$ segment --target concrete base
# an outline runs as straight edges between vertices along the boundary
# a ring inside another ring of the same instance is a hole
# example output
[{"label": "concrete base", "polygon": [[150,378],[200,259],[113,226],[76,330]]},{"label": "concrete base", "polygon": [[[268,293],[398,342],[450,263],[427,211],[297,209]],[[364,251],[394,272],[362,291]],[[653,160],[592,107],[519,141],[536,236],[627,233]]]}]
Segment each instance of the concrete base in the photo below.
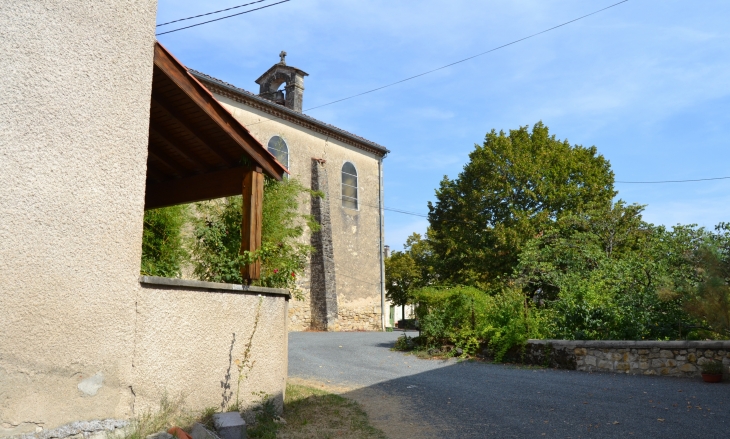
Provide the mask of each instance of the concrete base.
[{"label": "concrete base", "polygon": [[227,412],[225,413],[220,413],[214,414],[213,419],[216,430],[221,439],[246,439],[247,436],[246,431],[246,424],[239,412]]}]

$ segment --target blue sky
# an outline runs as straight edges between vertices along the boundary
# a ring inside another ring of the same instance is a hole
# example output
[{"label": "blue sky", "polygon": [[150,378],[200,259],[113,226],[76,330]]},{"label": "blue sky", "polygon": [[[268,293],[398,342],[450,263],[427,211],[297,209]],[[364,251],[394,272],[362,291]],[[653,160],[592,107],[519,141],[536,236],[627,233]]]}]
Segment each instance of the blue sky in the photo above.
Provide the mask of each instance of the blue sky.
[{"label": "blue sky", "polygon": [[[310,115],[384,145],[392,151],[385,161],[385,206],[424,214],[443,175],[455,178],[468,159],[468,154],[490,129],[507,130],[542,120],[557,137],[586,146],[594,145],[611,163],[617,180],[633,181],[689,179],[730,176],[730,1],[631,0],[622,5],[548,33],[403,84],[309,112]],[[305,84],[304,108],[313,107],[383,85],[479,53],[615,3],[611,0],[407,1],[293,0],[267,9],[158,37],[186,65],[255,92],[255,79],[278,60],[279,51],[288,51],[287,62],[308,72]],[[730,180],[656,185],[616,184],[621,199],[647,205],[645,219],[656,224],[696,223],[708,227],[730,219]],[[158,23],[240,4],[246,0],[187,1],[159,0]],[[398,250],[411,232],[425,232],[427,219],[386,211],[386,243]]]}]

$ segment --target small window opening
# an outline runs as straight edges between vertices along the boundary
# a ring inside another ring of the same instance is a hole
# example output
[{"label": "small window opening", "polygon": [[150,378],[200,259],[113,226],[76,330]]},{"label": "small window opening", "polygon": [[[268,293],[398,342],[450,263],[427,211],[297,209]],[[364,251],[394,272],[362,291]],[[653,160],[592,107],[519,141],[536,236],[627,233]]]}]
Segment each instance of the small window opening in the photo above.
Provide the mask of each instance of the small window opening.
[{"label": "small window opening", "polygon": [[289,152],[288,147],[285,141],[279,136],[273,136],[268,143],[268,151],[277,158],[276,159],[288,169],[289,167]]},{"label": "small window opening", "polygon": [[358,198],[357,171],[354,165],[347,161],[342,167],[342,207],[358,210]]}]

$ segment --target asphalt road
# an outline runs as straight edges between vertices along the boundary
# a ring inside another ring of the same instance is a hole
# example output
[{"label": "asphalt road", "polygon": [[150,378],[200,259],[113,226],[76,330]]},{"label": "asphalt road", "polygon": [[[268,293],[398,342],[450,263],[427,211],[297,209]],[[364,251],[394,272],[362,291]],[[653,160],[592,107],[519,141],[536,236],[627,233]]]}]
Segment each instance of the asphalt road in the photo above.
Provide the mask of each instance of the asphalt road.
[{"label": "asphalt road", "polygon": [[633,376],[545,369],[534,369],[477,362],[422,360],[413,356],[388,350],[400,333],[324,333],[305,332],[289,334],[289,376],[354,389],[371,389],[399,400],[420,422],[431,427],[431,437],[456,438],[531,438],[536,437],[601,438],[636,437],[649,438],[727,438],[730,434],[730,383],[707,384],[698,379]]}]

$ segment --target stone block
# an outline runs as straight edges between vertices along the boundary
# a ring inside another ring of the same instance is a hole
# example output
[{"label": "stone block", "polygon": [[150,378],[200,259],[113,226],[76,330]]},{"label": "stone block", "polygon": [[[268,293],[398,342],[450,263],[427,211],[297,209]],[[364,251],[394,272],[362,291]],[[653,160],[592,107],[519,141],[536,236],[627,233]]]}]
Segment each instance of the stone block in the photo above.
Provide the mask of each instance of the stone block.
[{"label": "stone block", "polygon": [[655,367],[655,368],[664,366],[664,361],[659,359],[653,359],[651,362],[651,367]]},{"label": "stone block", "polygon": [[651,352],[654,353],[659,353],[660,351],[660,349],[658,348],[651,348]]},{"label": "stone block", "polygon": [[665,364],[666,366],[672,368],[670,367],[675,367],[677,364],[677,362],[673,359],[667,359]]},{"label": "stone block", "polygon": [[680,350],[679,353],[681,355],[685,355],[687,354],[687,350]]},{"label": "stone block", "polygon": [[638,352],[640,355],[645,355],[650,353],[651,352],[647,349],[639,349]]},{"label": "stone block", "polygon": [[616,368],[615,369],[619,371],[628,372],[630,369],[631,368],[629,363],[624,362],[620,362],[616,364]]},{"label": "stone block", "polygon": [[656,375],[656,371],[655,371],[651,369],[644,371],[643,374],[644,375]]},{"label": "stone block", "polygon": [[213,415],[214,425],[221,439],[246,439],[246,424],[239,412],[228,412],[224,413],[217,413]]},{"label": "stone block", "polygon": [[600,369],[609,370],[613,370],[613,363],[609,361],[604,360],[600,360],[598,363],[597,367]]},{"label": "stone block", "polygon": [[209,430],[199,423],[195,423],[192,428],[190,432],[192,439],[221,439],[215,433]]},{"label": "stone block", "polygon": [[714,358],[714,351],[710,350],[706,350],[704,353],[704,357],[709,358]]},{"label": "stone block", "polygon": [[650,367],[650,363],[648,362],[639,362],[639,368],[643,370],[645,370],[649,368]]},{"label": "stone block", "polygon": [[586,356],[584,359],[586,365],[594,366],[594,368],[597,364],[597,360],[595,356]]},{"label": "stone block", "polygon": [[612,353],[610,357],[610,360],[615,361],[621,361],[622,359],[622,355],[619,353]]},{"label": "stone block", "polygon": [[665,350],[661,350],[660,353],[660,357],[663,358],[673,358],[674,356],[675,355],[671,352],[673,351]]},{"label": "stone block", "polygon": [[574,350],[574,354],[577,356],[584,356],[588,353],[587,352],[585,348],[575,348]]},{"label": "stone block", "polygon": [[661,368],[659,372],[662,375],[669,375],[670,373],[670,369],[665,367],[666,368]]},{"label": "stone block", "polygon": [[688,353],[689,352],[693,353],[697,351],[696,350],[695,348],[692,348],[688,349]]},{"label": "stone block", "polygon": [[724,356],[726,355],[726,351],[722,350],[718,350],[717,353],[720,356]]},{"label": "stone block", "polygon": [[695,354],[690,352],[687,356],[687,360],[692,363],[696,362],[696,356]]},{"label": "stone block", "polygon": [[660,356],[658,352],[657,353],[653,353],[653,352],[649,354],[648,357],[649,358],[651,359],[660,358]]},{"label": "stone block", "polygon": [[687,359],[688,358],[684,355],[677,355],[675,358],[675,360],[680,361],[686,361]]},{"label": "stone block", "polygon": [[692,364],[688,363],[685,364],[679,367],[679,370],[683,372],[693,372],[697,371],[697,367]]}]

